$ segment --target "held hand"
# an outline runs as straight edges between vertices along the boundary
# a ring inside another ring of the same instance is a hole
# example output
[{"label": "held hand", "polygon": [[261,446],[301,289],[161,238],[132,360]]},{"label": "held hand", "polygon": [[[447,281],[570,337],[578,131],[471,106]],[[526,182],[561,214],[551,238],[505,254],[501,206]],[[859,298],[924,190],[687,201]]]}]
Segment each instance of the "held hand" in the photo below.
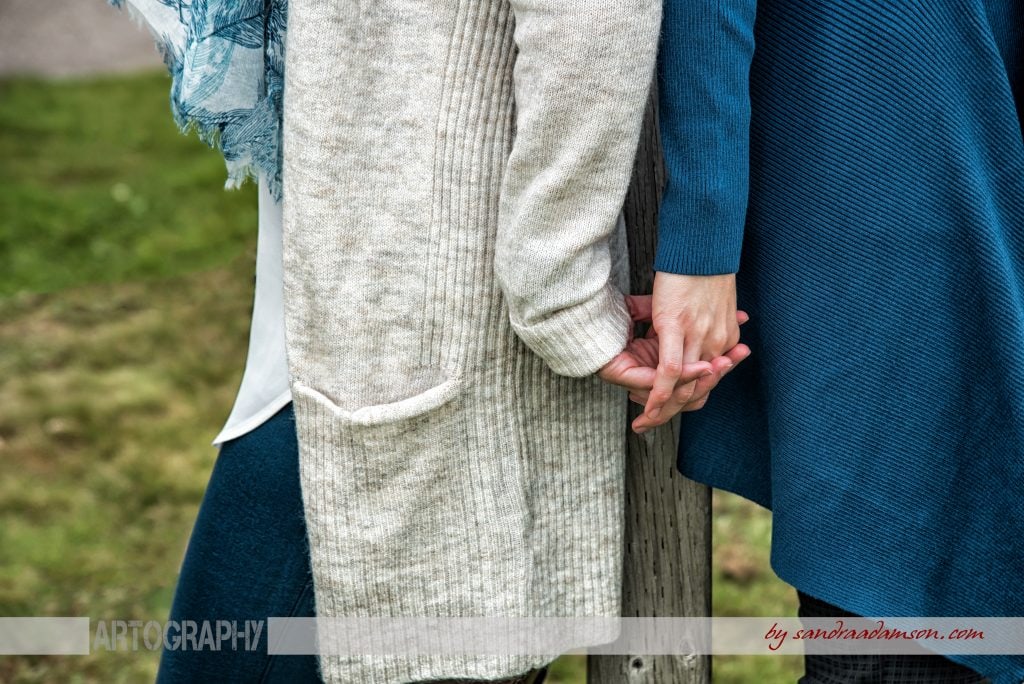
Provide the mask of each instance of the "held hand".
[{"label": "held hand", "polygon": [[[656,378],[659,354],[659,340],[655,337],[648,338],[633,338],[628,342],[627,347],[598,371],[598,375],[602,380],[629,390],[631,396],[638,394],[647,395],[653,387]],[[713,373],[712,363],[702,361],[687,365],[680,370],[680,383],[692,388],[699,379],[710,377]]]},{"label": "held hand", "polygon": [[[725,355],[706,361],[683,364],[677,383],[672,394],[672,400],[655,422],[643,414],[634,421],[633,428],[639,433],[669,421],[678,411],[692,411],[703,407],[708,395],[725,373],[749,355],[750,349],[741,344],[736,346]],[[657,378],[660,356],[659,351],[660,341],[652,326],[646,338],[631,338],[626,348],[598,372],[599,377],[608,382],[628,389],[632,400],[641,404],[646,402]],[[627,296],[626,301],[634,321],[650,322],[651,296]],[[750,317],[741,311],[736,314],[738,323],[745,323]]]},{"label": "held hand", "polygon": [[[750,349],[744,344],[737,344],[724,355],[712,360],[712,372],[700,378],[695,382],[687,382],[682,378],[673,391],[668,402],[661,409],[656,420],[643,413],[634,420],[632,426],[635,432],[641,434],[652,428],[667,422],[678,413],[698,410],[704,407],[711,392],[725,375],[735,366],[750,355]],[[631,400],[642,405],[649,402],[651,391],[632,390],[629,395]],[[745,317],[745,313],[739,312]]]},{"label": "held hand", "polygon": [[[655,276],[652,297],[638,298],[632,304],[639,307],[638,315],[649,314],[654,333],[658,337],[660,354],[657,377],[645,409],[645,416],[655,425],[663,423],[662,411],[680,403],[673,395],[683,364],[703,360],[709,361],[724,354],[739,342],[739,326],[737,316],[735,274],[694,276],[659,272]],[[641,310],[649,303],[650,311]]]},{"label": "held hand", "polygon": [[649,320],[661,341],[662,363],[668,365],[712,359],[722,355],[738,343],[740,333],[736,314],[737,302],[735,275],[691,276],[660,272],[655,275],[652,297],[635,298],[635,305],[649,309],[637,312]]},{"label": "held hand", "polygon": [[[633,430],[641,433],[653,427],[667,423],[678,413],[686,411],[696,411],[703,408],[711,392],[726,374],[742,360],[751,354],[751,348],[743,344],[736,344],[723,355],[714,357],[711,361],[713,373],[700,378],[695,382],[691,382],[686,378],[680,377],[666,400],[661,402],[655,418],[646,413],[640,415],[633,423]],[[652,296],[626,295],[627,304],[634,320],[652,320]],[[650,403],[651,388],[631,389],[630,398],[637,403]],[[656,369],[654,382],[657,383],[657,374],[665,370],[664,355],[651,361],[649,357],[645,359]],[[737,328],[751,319],[745,311],[735,310],[735,324]],[[660,341],[656,331],[653,326],[647,332],[647,338]]]}]

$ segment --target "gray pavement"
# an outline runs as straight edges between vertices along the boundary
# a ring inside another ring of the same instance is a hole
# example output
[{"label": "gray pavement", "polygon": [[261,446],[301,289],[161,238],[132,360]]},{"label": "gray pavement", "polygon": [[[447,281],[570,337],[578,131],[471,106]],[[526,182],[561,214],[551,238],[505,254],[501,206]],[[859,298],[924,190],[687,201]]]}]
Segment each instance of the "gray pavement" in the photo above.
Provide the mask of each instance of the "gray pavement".
[{"label": "gray pavement", "polygon": [[103,0],[0,0],[0,77],[21,74],[59,77],[108,73],[121,73],[162,67],[162,63],[148,30],[139,26],[124,13],[111,7]]}]

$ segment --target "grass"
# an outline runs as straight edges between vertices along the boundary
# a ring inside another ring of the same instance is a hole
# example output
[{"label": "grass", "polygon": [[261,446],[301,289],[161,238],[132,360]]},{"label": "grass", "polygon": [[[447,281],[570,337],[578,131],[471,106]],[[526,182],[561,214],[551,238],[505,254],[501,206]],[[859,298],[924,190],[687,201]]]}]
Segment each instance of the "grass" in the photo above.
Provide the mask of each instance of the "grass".
[{"label": "grass", "polygon": [[[771,535],[771,515],[755,504],[730,493],[715,491],[713,495],[713,570],[712,613],[719,617],[796,616],[797,599],[794,590],[775,576],[769,565],[769,555]],[[715,684],[780,683],[794,683],[803,672],[802,658],[798,656],[716,656],[713,660],[713,680]]]},{"label": "grass", "polygon": [[[0,378],[0,454],[9,468],[0,484],[0,615],[77,615],[100,619],[167,619],[175,574],[216,452],[209,445],[230,403],[245,346],[251,260],[238,258],[230,266],[181,276],[128,283],[90,285],[44,295],[18,295],[0,303]],[[127,682],[151,680],[156,667],[156,653],[103,652],[85,657],[0,659],[0,682],[92,681]]]},{"label": "grass", "polygon": [[[252,301],[256,214],[253,187],[225,194],[223,161],[195,139],[178,134],[170,119],[164,74],[79,81],[0,80],[0,362],[0,456],[5,468],[0,484],[0,615],[75,615],[101,619],[166,620],[178,567],[216,452],[209,444],[225,419],[240,380]],[[715,494],[714,603],[715,615],[794,615],[795,595],[769,569],[770,518],[763,510],[734,496]],[[0,657],[0,682],[151,682],[158,654],[124,651],[77,657]],[[802,668],[797,658],[715,658],[715,682],[794,682]],[[582,683],[586,663],[580,655],[558,660],[551,677],[553,684]]]},{"label": "grass", "polygon": [[0,80],[0,265],[0,297],[20,291],[52,291],[88,282],[114,283],[143,278],[166,276],[225,263],[247,245],[257,218],[253,186],[232,194],[217,191],[225,181],[224,162],[194,138],[179,134],[171,121],[168,102],[169,78],[160,73],[128,78],[120,77],[46,84],[33,80]]}]

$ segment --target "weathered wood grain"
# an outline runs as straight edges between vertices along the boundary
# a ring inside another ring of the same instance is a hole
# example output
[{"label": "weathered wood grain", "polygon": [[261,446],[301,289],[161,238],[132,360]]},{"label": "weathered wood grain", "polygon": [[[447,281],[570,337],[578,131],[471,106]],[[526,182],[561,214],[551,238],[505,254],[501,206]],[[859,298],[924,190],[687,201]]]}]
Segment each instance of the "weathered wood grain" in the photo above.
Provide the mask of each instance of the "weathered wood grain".
[{"label": "weathered wood grain", "polygon": [[[640,407],[631,403],[627,422],[626,541],[624,564],[623,615],[627,617],[709,617],[711,608],[711,562],[710,489],[682,477],[675,468],[678,419],[641,437],[629,430],[629,424],[639,413]],[[652,87],[635,167],[625,206],[625,216],[628,227],[632,293],[650,293],[653,282],[653,264],[657,234],[657,216],[665,175],[657,122],[656,82]],[[589,656],[587,681],[591,684],[709,684],[711,669],[709,656],[651,656],[638,654],[618,656]]]}]

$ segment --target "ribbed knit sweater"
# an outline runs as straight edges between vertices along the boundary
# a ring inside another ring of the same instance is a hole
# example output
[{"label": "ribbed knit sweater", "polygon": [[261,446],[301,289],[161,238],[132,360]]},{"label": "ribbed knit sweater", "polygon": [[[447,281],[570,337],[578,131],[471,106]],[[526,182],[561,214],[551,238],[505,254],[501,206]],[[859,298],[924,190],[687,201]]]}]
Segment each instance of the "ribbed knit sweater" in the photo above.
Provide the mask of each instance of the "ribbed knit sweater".
[{"label": "ribbed knit sweater", "polygon": [[[655,60],[661,9],[659,0],[377,0],[363,3],[290,0],[284,97],[284,275],[287,343],[318,616],[618,616],[620,607],[626,394],[592,375],[624,348],[631,323],[622,297],[628,282],[623,236],[617,220],[626,193]],[[551,656],[425,657],[320,657],[326,682],[390,683],[435,679],[508,677],[545,663]]]},{"label": "ribbed knit sweater", "polygon": [[[1024,138],[1024,4],[1017,0],[665,0],[660,66],[661,121],[669,178],[659,226],[658,269],[683,273],[738,273],[739,305],[753,316],[742,332],[754,353],[716,389],[703,411],[686,414],[681,426],[680,468],[689,477],[739,493],[774,510],[772,565],[779,576],[801,590],[861,615],[1024,616]],[[1024,681],[1024,656],[951,656],[1002,684]]]}]

